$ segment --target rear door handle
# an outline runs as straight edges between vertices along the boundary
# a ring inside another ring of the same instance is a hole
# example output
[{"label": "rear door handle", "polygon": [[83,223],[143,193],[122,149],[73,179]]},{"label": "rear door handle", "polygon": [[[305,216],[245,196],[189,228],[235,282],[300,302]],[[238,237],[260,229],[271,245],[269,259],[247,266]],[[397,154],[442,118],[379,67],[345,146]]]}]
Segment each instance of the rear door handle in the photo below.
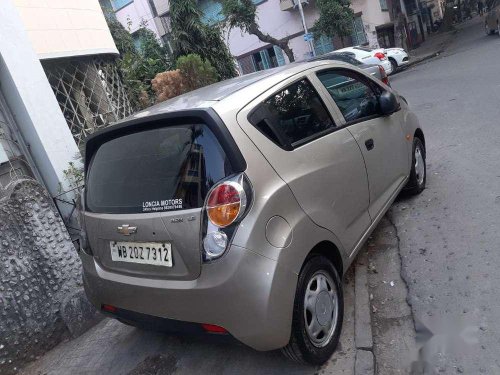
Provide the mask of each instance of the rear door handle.
[{"label": "rear door handle", "polygon": [[365,145],[368,151],[372,150],[374,147],[374,143],[373,139],[369,139],[365,141]]}]

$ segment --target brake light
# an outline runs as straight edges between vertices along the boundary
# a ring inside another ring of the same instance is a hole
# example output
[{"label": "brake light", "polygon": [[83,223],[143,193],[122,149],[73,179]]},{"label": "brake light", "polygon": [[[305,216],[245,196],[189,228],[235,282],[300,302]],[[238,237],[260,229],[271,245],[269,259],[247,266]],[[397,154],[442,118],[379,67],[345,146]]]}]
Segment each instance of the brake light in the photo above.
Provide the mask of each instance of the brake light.
[{"label": "brake light", "polygon": [[246,198],[244,190],[242,186],[236,182],[232,181],[227,181],[216,186],[211,192],[207,200],[207,214],[211,223],[220,228],[226,227],[232,224],[241,214],[246,204]]},{"label": "brake light", "polygon": [[382,66],[378,65],[381,77],[381,81],[387,85],[390,86],[390,84],[389,79],[385,70]]},{"label": "brake light", "polygon": [[375,57],[382,61],[383,60],[386,58],[385,54],[381,52],[378,52],[374,54],[374,58]]},{"label": "brake light", "polygon": [[201,324],[202,328],[207,332],[211,333],[226,334],[227,332],[227,330],[222,327],[216,325],[210,324]]},{"label": "brake light", "polygon": [[117,312],[117,308],[116,307],[111,305],[103,304],[101,307],[103,311],[110,312],[108,313],[113,313],[113,314]]},{"label": "brake light", "polygon": [[204,232],[206,233],[202,241],[204,261],[211,261],[222,256],[227,249],[232,237],[235,228],[233,224],[241,220],[247,210],[247,207],[251,202],[253,194],[248,180],[244,174],[240,174],[218,184],[210,191],[206,200],[205,208],[206,216],[204,220],[205,225]]}]

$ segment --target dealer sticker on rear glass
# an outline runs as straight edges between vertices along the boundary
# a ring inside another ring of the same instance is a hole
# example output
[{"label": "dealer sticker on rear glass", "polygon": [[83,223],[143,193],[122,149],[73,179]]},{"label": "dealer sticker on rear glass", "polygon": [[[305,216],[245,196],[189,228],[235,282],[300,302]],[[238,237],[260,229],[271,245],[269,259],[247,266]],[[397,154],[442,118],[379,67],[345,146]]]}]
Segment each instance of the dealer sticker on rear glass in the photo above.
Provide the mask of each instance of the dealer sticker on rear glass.
[{"label": "dealer sticker on rear glass", "polygon": [[183,205],[183,199],[182,198],[178,199],[159,200],[151,201],[147,201],[142,203],[143,212],[151,212],[166,211],[178,209],[182,209]]}]

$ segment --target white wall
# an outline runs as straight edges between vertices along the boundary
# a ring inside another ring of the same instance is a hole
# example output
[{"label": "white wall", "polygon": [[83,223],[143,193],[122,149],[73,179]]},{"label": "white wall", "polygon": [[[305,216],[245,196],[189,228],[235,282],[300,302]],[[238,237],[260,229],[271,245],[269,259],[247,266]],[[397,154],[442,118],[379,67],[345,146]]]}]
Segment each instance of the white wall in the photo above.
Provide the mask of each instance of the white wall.
[{"label": "white wall", "polygon": [[[300,16],[298,9],[283,12],[280,8],[280,4],[279,0],[269,0],[257,6],[257,10],[258,22],[262,31],[278,39],[298,33],[302,35],[289,42],[294,52],[296,60],[301,60],[309,50],[308,44],[303,40],[303,29]],[[237,57],[266,45],[258,40],[254,35],[242,34],[241,29],[232,29],[227,39],[230,50],[233,55]],[[312,4],[304,5],[304,11],[307,27],[312,27],[315,21],[319,16],[316,8]]]},{"label": "white wall", "polygon": [[376,30],[376,26],[382,25],[391,22],[389,12],[381,10],[380,1],[378,0],[351,0],[351,7],[355,13],[362,12],[362,19],[365,26],[365,33],[366,33],[369,45],[373,47],[379,47]]},{"label": "white wall", "polygon": [[2,8],[5,1],[13,3],[19,13],[32,46],[40,59],[92,54],[109,53],[117,54],[118,52],[108,28],[98,0],[2,0]]},{"label": "white wall", "polygon": [[154,32],[159,39],[160,36],[156,27],[153,19],[154,17],[148,4],[148,0],[134,0],[134,1],[122,8],[115,12],[116,17],[119,22],[127,28],[132,33],[138,30],[141,26],[141,22],[145,21],[147,24],[147,28]]},{"label": "white wall", "polygon": [[23,22],[14,4],[14,0],[2,0],[0,11],[0,88],[19,128],[22,138],[29,147],[30,153],[49,191],[53,196],[58,194],[60,182],[64,190],[67,185],[63,172],[79,152],[37,56],[33,48]]}]

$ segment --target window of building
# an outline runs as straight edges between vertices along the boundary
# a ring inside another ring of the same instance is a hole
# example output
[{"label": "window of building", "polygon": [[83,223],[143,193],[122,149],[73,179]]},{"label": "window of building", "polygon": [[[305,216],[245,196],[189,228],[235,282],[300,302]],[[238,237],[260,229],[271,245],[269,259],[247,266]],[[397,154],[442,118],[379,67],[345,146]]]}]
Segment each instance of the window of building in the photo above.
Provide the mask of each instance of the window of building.
[{"label": "window of building", "polygon": [[220,2],[212,0],[200,0],[198,4],[199,8],[202,13],[202,22],[208,25],[213,25],[224,20],[224,17],[222,13],[222,5]]},{"label": "window of building", "polygon": [[272,46],[267,48],[256,53],[252,54],[252,58],[255,69],[254,71],[258,71],[272,68],[280,66],[285,65],[285,60],[283,55],[283,51],[277,46]]},{"label": "window of building", "polygon": [[314,42],[314,46],[315,52],[317,56],[330,52],[334,50],[334,46],[331,38],[324,35],[316,36],[315,34]]},{"label": "window of building", "polygon": [[326,108],[312,85],[306,78],[293,84],[273,95],[258,106],[252,113],[249,118],[250,122],[267,137],[280,146],[288,150],[301,145],[331,131],[335,125]]},{"label": "window of building", "polygon": [[380,114],[378,96],[380,93],[374,91],[374,88],[359,75],[353,71],[345,70],[328,70],[317,73],[319,79],[325,87],[339,108],[347,122],[357,121],[364,118]]},{"label": "window of building", "polygon": [[361,16],[356,16],[353,21],[352,41],[353,45],[361,45],[367,43],[367,39],[364,28],[364,24],[362,19]]},{"label": "window of building", "polygon": [[120,9],[128,5],[134,1],[132,0],[110,0],[113,8],[115,11]]},{"label": "window of building", "polygon": [[387,0],[380,0],[380,4],[382,12],[383,11],[388,11],[388,9]]},{"label": "window of building", "polygon": [[[202,22],[208,25],[213,25],[223,21],[224,17],[222,11],[222,5],[220,1],[214,0],[199,0],[198,4],[199,8],[202,13]],[[251,0],[256,6],[268,0]]]}]

